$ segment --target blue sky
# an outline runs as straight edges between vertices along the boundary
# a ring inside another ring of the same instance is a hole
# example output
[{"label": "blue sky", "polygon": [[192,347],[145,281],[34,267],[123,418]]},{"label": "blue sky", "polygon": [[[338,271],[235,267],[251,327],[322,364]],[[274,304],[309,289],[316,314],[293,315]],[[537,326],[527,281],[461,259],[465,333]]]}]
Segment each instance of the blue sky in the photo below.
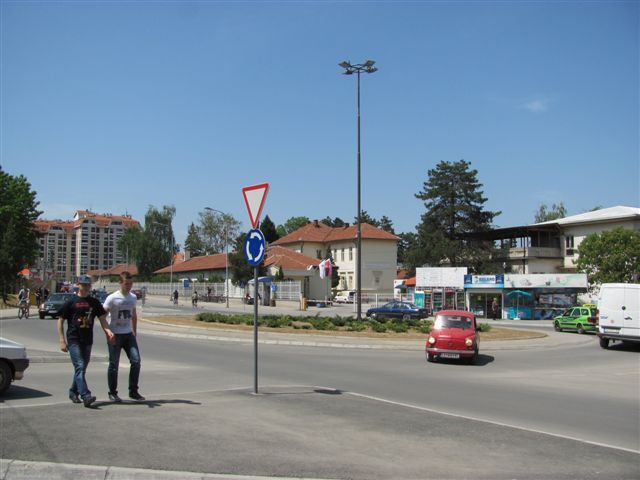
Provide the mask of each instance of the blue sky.
[{"label": "blue sky", "polygon": [[46,218],[70,218],[77,208],[117,214],[128,212],[141,222],[149,206],[175,205],[177,211],[174,226],[178,243],[206,205],[230,213],[250,228],[241,188],[266,181],[271,186],[264,212],[278,225],[293,216],[338,217],[351,222],[356,214],[356,78],[342,75],[338,62],[376,60],[379,72],[362,77],[362,207],[374,217],[389,216],[398,232],[413,231],[425,207],[413,196],[420,191],[430,169],[442,161],[468,160],[478,172],[490,210],[503,211],[494,222],[503,227],[531,223],[539,205],[563,202],[572,215],[598,206],[640,206],[639,1],[491,2],[341,2],[1,1],[0,163],[6,172],[28,176]]}]

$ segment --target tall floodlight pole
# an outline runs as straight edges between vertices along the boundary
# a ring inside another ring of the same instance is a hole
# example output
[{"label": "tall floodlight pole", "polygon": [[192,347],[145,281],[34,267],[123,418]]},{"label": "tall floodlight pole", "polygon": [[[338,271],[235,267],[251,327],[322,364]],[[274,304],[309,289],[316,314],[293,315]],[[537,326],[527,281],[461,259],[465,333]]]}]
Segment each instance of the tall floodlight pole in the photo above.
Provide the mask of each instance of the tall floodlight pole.
[{"label": "tall floodlight pole", "polygon": [[356,283],[357,320],[362,321],[362,300],[361,296],[362,284],[361,280],[362,267],[361,242],[362,238],[361,225],[361,145],[360,122],[360,76],[362,72],[367,73],[373,73],[378,70],[374,65],[376,61],[368,60],[362,64],[352,64],[346,61],[341,62],[339,66],[345,69],[344,75],[357,74],[357,240]]},{"label": "tall floodlight pole", "polygon": [[209,207],[205,207],[205,210],[220,213],[223,217],[225,237],[225,288],[226,304],[226,308],[229,308],[229,284],[228,286],[229,278],[229,273],[228,266],[229,268],[228,255],[228,247],[229,243],[228,234],[228,226],[224,219],[225,213],[219,210]]}]

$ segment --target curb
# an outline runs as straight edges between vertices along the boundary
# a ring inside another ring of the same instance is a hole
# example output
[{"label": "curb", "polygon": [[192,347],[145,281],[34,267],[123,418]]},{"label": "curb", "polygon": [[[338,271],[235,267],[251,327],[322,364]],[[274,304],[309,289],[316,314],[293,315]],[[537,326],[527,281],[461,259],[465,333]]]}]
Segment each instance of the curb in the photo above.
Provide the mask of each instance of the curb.
[{"label": "curb", "polygon": [[[239,480],[293,480],[293,477],[276,477],[254,476],[223,474],[213,474],[179,471],[171,471],[105,466],[84,465],[46,462],[32,462],[9,459],[0,459],[0,480],[53,480],[57,479],[64,480],[129,480],[133,479],[140,480]],[[299,480],[323,480],[320,479],[294,477]]]}]

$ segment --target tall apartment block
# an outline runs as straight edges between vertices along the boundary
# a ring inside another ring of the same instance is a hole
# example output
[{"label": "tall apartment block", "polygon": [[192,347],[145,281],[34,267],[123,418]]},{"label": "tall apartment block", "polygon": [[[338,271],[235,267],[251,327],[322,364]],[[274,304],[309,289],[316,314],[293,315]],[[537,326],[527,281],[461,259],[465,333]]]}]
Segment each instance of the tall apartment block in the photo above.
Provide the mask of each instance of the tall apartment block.
[{"label": "tall apartment block", "polygon": [[99,214],[86,210],[77,210],[72,221],[54,220],[36,220],[35,226],[39,234],[40,250],[39,263],[36,267],[39,272],[46,271],[47,278],[54,278],[58,281],[72,281],[78,276],[92,270],[105,270],[126,261],[126,252],[120,252],[116,243],[128,227],[139,226],[139,222],[133,219],[128,215],[119,216],[108,214]]}]

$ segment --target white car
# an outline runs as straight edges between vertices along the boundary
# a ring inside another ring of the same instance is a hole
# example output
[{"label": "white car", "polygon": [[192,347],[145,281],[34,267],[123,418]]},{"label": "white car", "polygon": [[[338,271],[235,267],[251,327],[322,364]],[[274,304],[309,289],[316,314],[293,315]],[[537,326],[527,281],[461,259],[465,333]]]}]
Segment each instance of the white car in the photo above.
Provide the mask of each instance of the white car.
[{"label": "white car", "polygon": [[4,338],[0,337],[0,394],[3,394],[9,387],[12,381],[22,379],[25,371],[29,365],[29,360],[27,356],[26,348],[22,345]]},{"label": "white car", "polygon": [[335,303],[353,303],[355,298],[355,291],[345,291],[337,294],[333,301]]}]

